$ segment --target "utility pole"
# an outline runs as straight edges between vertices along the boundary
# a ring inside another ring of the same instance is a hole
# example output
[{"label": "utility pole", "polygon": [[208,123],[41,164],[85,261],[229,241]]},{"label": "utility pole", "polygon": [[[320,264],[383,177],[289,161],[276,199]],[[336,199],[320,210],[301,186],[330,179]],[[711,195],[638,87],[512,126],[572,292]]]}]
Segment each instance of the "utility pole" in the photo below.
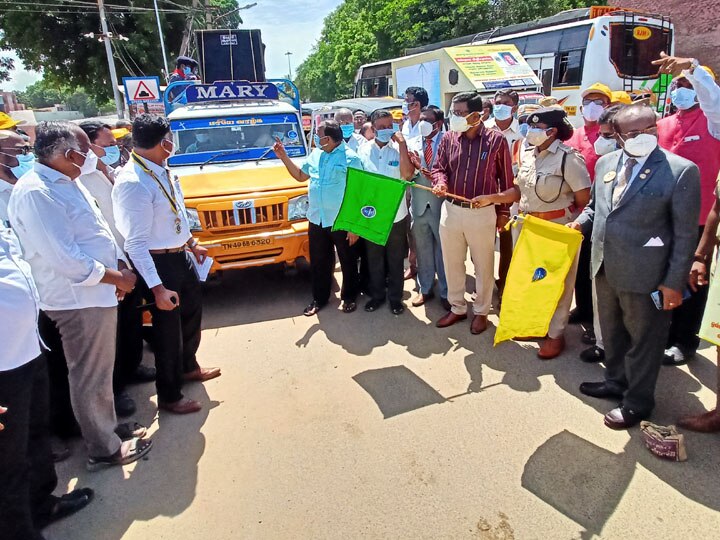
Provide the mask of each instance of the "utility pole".
[{"label": "utility pole", "polygon": [[98,5],[100,17],[101,28],[103,36],[110,74],[114,97],[116,104],[117,114],[120,119],[124,118],[123,108],[123,104],[118,87],[118,80],[113,55],[110,39],[110,36],[107,24],[103,0],[98,0]]},{"label": "utility pole", "polygon": [[289,80],[293,81],[292,80],[292,74],[291,61],[290,57],[293,53],[289,51],[284,54],[287,56],[288,60],[288,72]]},{"label": "utility pole", "polygon": [[160,42],[164,65],[165,71],[165,78],[167,82],[169,75],[168,62],[167,60],[164,43],[164,38],[161,26],[160,16],[159,14],[157,0],[154,0],[154,6],[156,17],[159,34]]}]

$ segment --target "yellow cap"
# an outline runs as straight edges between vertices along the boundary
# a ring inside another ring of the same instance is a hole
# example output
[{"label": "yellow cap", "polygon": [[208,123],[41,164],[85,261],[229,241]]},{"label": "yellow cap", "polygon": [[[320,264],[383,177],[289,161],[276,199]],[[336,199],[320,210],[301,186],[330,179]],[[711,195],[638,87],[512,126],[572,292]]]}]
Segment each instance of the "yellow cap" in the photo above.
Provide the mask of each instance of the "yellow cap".
[{"label": "yellow cap", "polygon": [[110,130],[112,134],[116,140],[120,139],[130,134],[130,131],[126,128],[118,128]]},{"label": "yellow cap", "polygon": [[403,116],[402,110],[398,109],[395,109],[391,111],[391,116],[392,114],[393,119],[398,120],[402,120]]},{"label": "yellow cap", "polygon": [[0,112],[0,130],[7,130],[12,128],[22,123],[20,121],[16,120],[11,117],[4,112]]},{"label": "yellow cap", "polygon": [[[699,66],[708,72],[714,80],[716,80],[716,76],[714,72],[709,66],[703,65],[704,66]],[[674,79],[677,79],[686,78],[684,74],[681,74]]]},{"label": "yellow cap", "polygon": [[609,87],[601,83],[597,82],[585,89],[582,93],[582,97],[585,98],[589,94],[594,93],[601,94],[605,96],[612,101],[613,97],[612,92]]},{"label": "yellow cap", "polygon": [[624,91],[613,91],[612,96],[611,103],[620,103],[625,105],[629,105],[633,103],[632,99],[628,93]]}]

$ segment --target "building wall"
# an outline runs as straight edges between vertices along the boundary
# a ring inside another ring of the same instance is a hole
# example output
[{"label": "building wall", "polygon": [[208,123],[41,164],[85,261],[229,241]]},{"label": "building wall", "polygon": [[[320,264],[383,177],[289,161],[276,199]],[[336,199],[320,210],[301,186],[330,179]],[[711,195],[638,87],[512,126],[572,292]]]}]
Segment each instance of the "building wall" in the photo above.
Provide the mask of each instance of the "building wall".
[{"label": "building wall", "polygon": [[608,4],[614,6],[625,7],[649,13],[669,15],[675,27],[675,47],[676,55],[681,56],[698,58],[702,64],[710,65],[716,73],[720,73],[720,0],[609,0]]}]

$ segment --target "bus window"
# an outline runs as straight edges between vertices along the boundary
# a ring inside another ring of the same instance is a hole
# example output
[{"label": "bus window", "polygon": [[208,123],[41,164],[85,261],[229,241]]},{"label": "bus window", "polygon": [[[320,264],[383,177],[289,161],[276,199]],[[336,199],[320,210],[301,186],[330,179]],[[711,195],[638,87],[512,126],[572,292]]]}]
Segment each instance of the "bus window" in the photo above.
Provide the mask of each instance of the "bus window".
[{"label": "bus window", "polygon": [[[659,57],[661,51],[668,52],[672,38],[671,31],[667,29],[663,30],[657,26],[627,25],[620,23],[610,23],[610,59],[620,77],[653,78],[657,75],[657,67],[650,63]],[[636,34],[641,38],[637,39]]]},{"label": "bus window", "polygon": [[557,58],[556,79],[555,86],[566,86],[581,85],[582,72],[583,50],[575,50],[560,53]]},{"label": "bus window", "polygon": [[543,92],[545,96],[552,96],[552,88],[553,68],[548,69],[544,69],[541,71],[540,78],[541,79]]}]

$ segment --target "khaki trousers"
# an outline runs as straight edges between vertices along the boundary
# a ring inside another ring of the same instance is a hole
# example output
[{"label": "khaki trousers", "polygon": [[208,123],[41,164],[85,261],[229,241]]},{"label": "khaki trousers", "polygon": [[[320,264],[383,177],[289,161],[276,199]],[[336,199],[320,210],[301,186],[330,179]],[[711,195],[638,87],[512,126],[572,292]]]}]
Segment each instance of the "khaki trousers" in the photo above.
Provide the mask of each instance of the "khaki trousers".
[{"label": "khaki trousers", "polygon": [[439,230],[448,288],[448,300],[452,306],[452,312],[463,316],[467,311],[467,303],[465,299],[466,287],[466,261],[468,247],[475,268],[476,294],[473,310],[474,315],[487,315],[491,307],[494,282],[494,251],[496,231],[496,214],[494,206],[479,208],[464,208],[445,201],[442,206]]},{"label": "khaki trousers", "polygon": [[67,364],[71,403],[90,457],[106,457],[115,453],[120,449],[121,441],[115,433],[117,422],[114,408],[113,385],[113,374],[116,345],[117,321],[117,307],[105,308],[94,307],[81,309],[49,311],[45,312],[56,324],[61,336],[63,348]]}]

